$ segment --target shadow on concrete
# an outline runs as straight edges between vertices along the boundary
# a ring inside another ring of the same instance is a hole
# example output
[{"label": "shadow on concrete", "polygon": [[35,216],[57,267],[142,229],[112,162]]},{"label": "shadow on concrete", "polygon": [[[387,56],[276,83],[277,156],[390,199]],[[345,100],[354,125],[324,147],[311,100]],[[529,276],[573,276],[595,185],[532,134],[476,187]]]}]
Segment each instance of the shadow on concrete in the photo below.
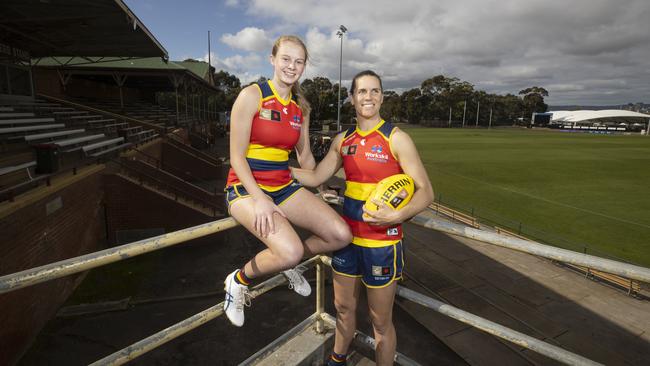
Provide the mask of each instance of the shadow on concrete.
[{"label": "shadow on concrete", "polygon": [[[165,249],[154,255],[154,265],[145,255],[131,259],[129,266],[137,266],[139,260],[152,270],[138,279],[139,285],[131,291],[127,308],[101,309],[99,312],[54,318],[44,329],[33,346],[21,360],[20,365],[86,365],[214,305],[223,301],[223,278],[262,248],[262,244],[240,227],[222,233]],[[253,301],[252,307],[246,310],[246,324],[241,328],[233,327],[225,317],[220,317],[131,362],[136,365],[236,365],[283,334],[315,311],[315,295],[305,298],[284,287],[277,288]],[[464,364],[463,360],[405,312],[396,307],[395,320],[399,338],[398,350],[426,365],[433,361],[440,365]],[[359,316],[359,329],[368,334],[372,334],[364,297]],[[328,275],[326,311],[335,315],[332,300],[331,282]],[[101,277],[102,272],[117,273],[108,267],[93,270],[93,278]],[[116,301],[108,292],[94,300],[98,302]],[[97,286],[97,282],[84,284],[76,291],[86,291],[84,287]],[[306,273],[308,278],[315,279],[314,269]],[[113,281],[129,280],[129,278],[114,278]],[[67,302],[68,308],[77,303]]]},{"label": "shadow on concrete", "polygon": [[[557,266],[546,260],[492,245],[448,235],[409,224],[406,230],[406,276],[412,278],[405,285],[469,312],[607,365],[633,365],[650,364],[650,346],[648,339],[650,303],[627,296],[621,292],[590,280],[565,268]],[[487,334],[415,304],[402,300],[398,303],[471,364],[482,365],[499,364],[557,364],[557,362]]]}]

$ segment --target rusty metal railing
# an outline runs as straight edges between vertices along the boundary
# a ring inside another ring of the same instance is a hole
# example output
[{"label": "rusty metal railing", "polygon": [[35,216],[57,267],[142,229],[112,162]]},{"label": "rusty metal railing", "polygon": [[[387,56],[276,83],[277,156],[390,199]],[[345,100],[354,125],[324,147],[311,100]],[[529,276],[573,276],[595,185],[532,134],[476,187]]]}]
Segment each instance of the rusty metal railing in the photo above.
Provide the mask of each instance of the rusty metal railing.
[{"label": "rusty metal railing", "polygon": [[[239,224],[230,217],[219,220],[120,246],[0,277],[0,294],[122,260],[232,228]],[[450,223],[430,215],[425,212],[413,218],[412,222],[428,228],[485,242],[525,252],[539,256],[590,267],[644,281],[650,283],[650,269],[574,252],[508,236]],[[397,295],[420,304],[489,333],[568,365],[598,365],[598,363],[560,348],[466,312],[398,285]],[[121,365],[223,314],[223,302],[97,361],[92,365]],[[325,265],[331,265],[330,257],[317,256],[306,261],[302,264],[309,267],[316,265],[317,271],[316,309],[315,314],[317,332],[324,332],[332,317],[324,311]],[[251,299],[256,297],[287,281],[283,275],[277,275],[251,289]],[[410,365],[413,361],[398,353],[395,361]],[[373,345],[368,339],[364,338],[363,343]]]}]

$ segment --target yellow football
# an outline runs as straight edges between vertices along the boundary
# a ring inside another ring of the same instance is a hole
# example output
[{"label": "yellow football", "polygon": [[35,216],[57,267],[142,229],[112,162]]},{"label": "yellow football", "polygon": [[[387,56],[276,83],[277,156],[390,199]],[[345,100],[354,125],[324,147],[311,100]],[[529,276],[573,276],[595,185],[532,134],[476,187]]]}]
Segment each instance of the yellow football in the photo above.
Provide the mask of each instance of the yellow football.
[{"label": "yellow football", "polygon": [[379,182],[364,204],[367,211],[378,211],[378,205],[372,202],[373,199],[383,201],[389,207],[395,210],[399,210],[405,206],[412,198],[415,188],[414,182],[412,178],[405,174],[398,174],[385,178]]}]

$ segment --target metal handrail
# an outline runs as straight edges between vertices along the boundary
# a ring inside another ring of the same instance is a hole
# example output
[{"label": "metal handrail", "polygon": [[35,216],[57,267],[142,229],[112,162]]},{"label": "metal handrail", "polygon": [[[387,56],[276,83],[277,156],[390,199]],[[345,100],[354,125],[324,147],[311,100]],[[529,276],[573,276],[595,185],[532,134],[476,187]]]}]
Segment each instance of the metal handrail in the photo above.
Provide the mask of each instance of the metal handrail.
[{"label": "metal handrail", "polygon": [[[409,289],[398,285],[396,295],[424,306],[435,311],[498,337],[556,360],[569,365],[601,365],[601,364],[558,347],[539,340],[491,321],[462,310]],[[321,261],[326,264],[331,266],[331,258],[325,256],[321,256]]]},{"label": "metal handrail", "polygon": [[443,314],[505,340],[531,350],[560,362],[570,365],[603,365],[586,358],[517,331],[459,309],[447,304],[423,295],[417,292],[401,286],[397,286],[397,295]]},{"label": "metal handrail", "polygon": [[[191,183],[180,176],[172,173],[168,170],[162,169],[146,161],[137,159],[121,158],[122,162],[132,170],[137,172],[141,172],[139,168],[149,169],[149,173],[142,172],[145,177],[150,178],[156,178],[156,183],[160,183],[191,196],[195,200],[209,201],[223,197],[225,193],[221,193],[216,190],[211,192],[197,185]],[[159,175],[154,177],[150,174],[152,171]],[[140,166],[131,166],[136,164]]]},{"label": "metal handrail", "polygon": [[[183,177],[192,179],[190,183],[200,183],[207,186],[212,183],[192,175],[188,172],[176,167],[162,161],[156,157],[149,154],[139,149],[135,148],[131,148],[128,152],[124,153],[127,157],[129,154],[139,154],[146,158],[154,163],[157,169],[163,170],[172,173],[178,177]],[[214,193],[219,193],[215,191]]]},{"label": "metal handrail", "polygon": [[[495,323],[436,300],[398,285],[397,295],[422,305],[450,317],[511,342],[532,350],[548,357],[569,365],[602,365],[586,358]],[[101,365],[121,365],[178,337],[213,319],[223,315],[223,309],[224,301],[205,310],[99,360],[90,365],[96,366]],[[251,300],[286,282],[286,278],[281,274],[279,274],[253,288],[250,293]],[[322,279],[324,269],[321,263],[331,266],[331,258],[324,256],[316,256],[302,263],[306,268],[317,264]],[[314,316],[330,324],[335,323],[332,316],[326,313],[318,305]],[[414,361],[396,352],[395,361],[404,365],[418,365]],[[361,342],[374,348],[374,340],[358,331],[355,335]],[[324,287],[318,280],[317,293],[321,296],[324,291]],[[319,332],[323,332],[325,328],[321,327]]]},{"label": "metal handrail", "polygon": [[[129,176],[128,172],[132,173],[131,177],[138,179],[140,184],[146,181],[149,183],[158,184],[158,188],[161,188],[171,190],[175,197],[183,197],[192,201],[197,204],[202,205],[212,210],[214,216],[217,216],[218,210],[220,207],[216,204],[205,199],[205,197],[199,197],[195,192],[190,192],[186,189],[179,188],[150,175],[140,170],[136,169],[121,161],[115,159],[111,159],[107,162],[117,164]],[[204,190],[206,194],[213,195],[215,199],[217,198],[215,194]],[[166,172],[163,171],[163,174],[171,174]],[[172,175],[172,177],[177,179],[179,178]],[[202,189],[197,187],[197,189]]]},{"label": "metal handrail", "polygon": [[[223,219],[117,247],[69,259],[11,274],[0,277],[0,294],[9,291],[100,266],[100,265],[120,260],[118,252],[126,255],[124,259],[158,249],[160,245],[164,247],[188,240],[215,233],[239,225],[231,216]],[[584,266],[599,270],[650,283],[650,269],[634,265],[574,252],[504,235],[471,228],[462,225],[450,223],[444,220],[430,217],[424,213],[420,213],[410,221],[428,228],[481,241],[486,243],[493,244],[551,259]],[[102,262],[94,258],[112,257],[116,255],[119,257],[107,262]],[[66,273],[50,277],[58,273],[64,269]],[[182,240],[175,238],[176,235],[185,236]],[[138,249],[141,244],[144,249]]]},{"label": "metal handrail", "polygon": [[112,112],[96,108],[82,104],[63,99],[58,98],[44,94],[38,94],[38,96],[60,103],[63,103],[73,107],[88,111],[102,114],[107,115],[113,118],[121,119],[135,124],[142,127],[157,130],[159,134],[166,134],[166,129],[157,125],[130,117],[122,115]]},{"label": "metal handrail", "polygon": [[[376,341],[371,337],[358,330],[356,330],[354,334],[354,339],[363,345],[376,351]],[[396,351],[395,355],[394,360],[397,364],[405,366],[420,366],[420,364],[404,355]],[[336,318],[331,315],[327,313],[321,314],[321,318],[332,326],[336,326]]]},{"label": "metal handrail", "polygon": [[[101,359],[91,364],[92,366],[105,365],[121,365],[176,338],[209,321],[222,315],[224,312],[223,307],[224,301],[211,307],[165,329]],[[279,274],[250,289],[250,297],[253,299],[261,295],[282,284],[287,282],[286,278],[283,274]],[[311,267],[320,259],[317,255],[301,264],[306,267]]]},{"label": "metal handrail", "polygon": [[135,242],[72,258],[11,274],[0,277],[0,294],[80,272],[164,248],[190,240],[216,233],[240,225],[233,217],[218,220]]},{"label": "metal handrail", "polygon": [[[0,294],[118,261],[228,229],[238,225],[233,217],[219,220],[136,242],[0,277]],[[591,256],[494,233],[490,233],[428,217],[424,212],[411,220],[415,223],[431,229],[462,236],[540,256],[586,266],[648,282],[650,278],[650,269]],[[418,303],[472,326],[561,362],[573,365],[599,365],[583,357],[515,331],[400,286],[398,286],[397,295]],[[206,322],[223,314],[222,302],[164,330],[94,363],[98,365],[109,364],[122,364],[197,327]],[[326,320],[323,303],[324,279],[324,269],[322,265],[317,265],[317,297],[316,312],[322,320]],[[285,282],[284,276],[278,275],[251,289],[251,298],[254,298]],[[331,265],[331,258],[324,256],[317,256],[308,260],[303,264],[310,266],[317,262]],[[322,332],[325,326],[317,322],[316,329]]]},{"label": "metal handrail", "polygon": [[196,158],[203,160],[208,163],[214,165],[218,166],[222,164],[222,161],[210,155],[187,144],[179,137],[172,133],[165,136],[165,141],[175,146],[185,150],[188,154],[189,153],[193,154]]},{"label": "metal handrail", "polygon": [[[632,279],[650,283],[650,268],[603,258],[583,253],[576,252],[536,242],[532,240],[524,240],[511,236],[479,229],[460,224],[456,224],[429,214],[429,211],[423,211],[411,219],[410,222],[427,228],[480,241],[484,243],[491,244],[558,261],[583,266]],[[326,199],[328,203],[337,204],[342,204],[343,197],[335,197],[330,199]]]},{"label": "metal handrail", "polygon": [[562,262],[579,265],[637,280],[650,283],[650,269],[635,265],[612,260],[542,244],[531,240],[525,240],[510,236],[478,229],[459,224],[451,223],[445,220],[429,216],[425,212],[414,217],[411,222],[427,228],[480,241],[486,243],[495,245]]}]

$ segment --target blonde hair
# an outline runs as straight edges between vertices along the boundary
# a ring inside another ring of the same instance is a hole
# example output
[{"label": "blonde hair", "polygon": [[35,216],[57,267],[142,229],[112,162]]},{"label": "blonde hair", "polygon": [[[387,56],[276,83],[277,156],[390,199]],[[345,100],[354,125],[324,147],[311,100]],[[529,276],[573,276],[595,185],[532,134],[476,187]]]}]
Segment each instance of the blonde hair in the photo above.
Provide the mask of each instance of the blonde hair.
[{"label": "blonde hair", "polygon": [[[272,55],[275,57],[280,46],[284,42],[292,42],[298,45],[303,49],[305,56],[305,65],[309,58],[309,54],[306,46],[302,40],[298,36],[292,35],[283,35],[275,40],[272,50]],[[298,101],[297,103],[303,112],[303,114],[309,114],[311,108],[309,103],[303,94],[299,81],[297,81],[292,85],[291,90],[292,94],[296,96]]]}]

